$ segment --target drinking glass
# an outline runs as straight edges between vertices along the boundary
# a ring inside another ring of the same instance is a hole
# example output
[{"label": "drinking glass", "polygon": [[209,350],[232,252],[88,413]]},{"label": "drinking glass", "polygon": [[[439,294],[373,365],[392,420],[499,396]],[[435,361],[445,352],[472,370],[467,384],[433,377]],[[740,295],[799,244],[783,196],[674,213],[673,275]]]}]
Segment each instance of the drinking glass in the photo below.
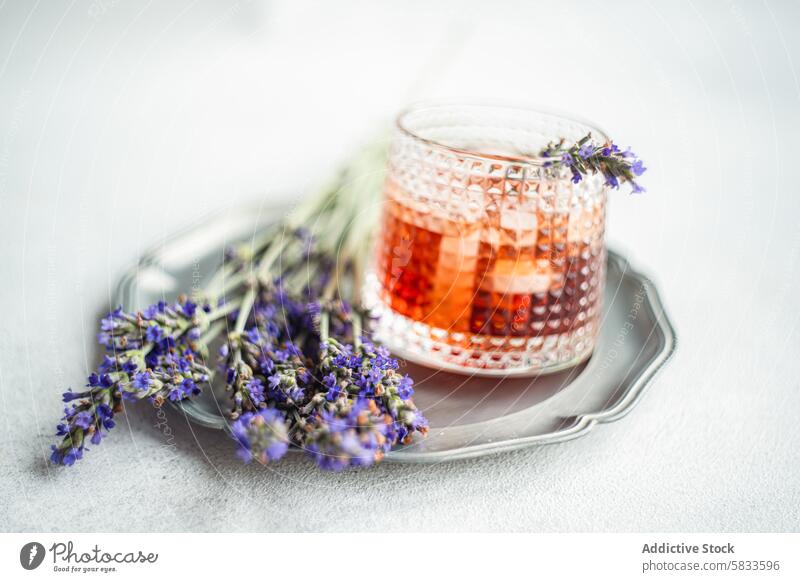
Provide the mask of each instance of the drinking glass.
[{"label": "drinking glass", "polygon": [[370,286],[373,308],[378,316],[377,337],[399,356],[436,368],[481,375],[531,375],[562,370],[590,357],[599,331],[605,272],[604,230],[607,189],[602,176],[590,174],[575,184],[569,169],[539,154],[549,142],[563,139],[570,145],[590,132],[595,143],[609,141],[603,132],[586,123],[548,113],[518,108],[480,105],[430,104],[408,109],[398,117],[391,147]]}]

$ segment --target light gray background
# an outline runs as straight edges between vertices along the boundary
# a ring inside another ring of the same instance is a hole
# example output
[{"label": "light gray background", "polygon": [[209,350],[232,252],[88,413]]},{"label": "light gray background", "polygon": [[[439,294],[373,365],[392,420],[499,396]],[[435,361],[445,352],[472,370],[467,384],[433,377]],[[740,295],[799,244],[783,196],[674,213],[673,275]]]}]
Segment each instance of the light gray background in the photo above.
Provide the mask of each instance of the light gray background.
[{"label": "light gray background", "polygon": [[[789,1],[563,2],[258,2],[133,2],[118,0],[44,2],[0,1],[0,423],[0,530],[21,530],[407,530],[796,531],[800,525],[800,382],[798,190],[800,67],[798,4]],[[192,429],[175,413],[166,417],[173,439],[157,428],[155,411],[146,406],[131,412],[109,439],[71,470],[49,468],[45,463],[64,388],[80,386],[96,361],[93,338],[97,317],[108,305],[118,276],[142,250],[209,212],[250,200],[306,192],[408,100],[440,96],[491,98],[558,107],[595,120],[647,160],[646,196],[613,195],[608,238],[657,281],[679,332],[679,351],[633,414],[578,441],[490,458],[429,467],[389,466],[337,475],[321,473],[302,457],[268,468],[241,466],[220,434]]]}]

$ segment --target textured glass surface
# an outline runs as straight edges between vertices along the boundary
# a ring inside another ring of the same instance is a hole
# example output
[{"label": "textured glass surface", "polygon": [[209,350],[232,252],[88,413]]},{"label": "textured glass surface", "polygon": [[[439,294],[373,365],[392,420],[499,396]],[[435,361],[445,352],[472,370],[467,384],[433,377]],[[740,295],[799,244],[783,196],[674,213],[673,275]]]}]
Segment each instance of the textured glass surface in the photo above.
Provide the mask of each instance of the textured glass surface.
[{"label": "textured glass surface", "polygon": [[[549,166],[535,155],[547,142],[563,137],[574,141],[592,130],[584,124],[526,110],[472,106],[435,106],[408,112],[402,116],[392,145],[370,290],[374,308],[380,316],[378,335],[392,350],[421,363],[479,373],[538,372],[562,369],[590,356],[598,332],[605,266],[604,234],[606,189],[601,176],[589,176],[575,185],[566,169]],[[594,139],[603,140],[605,136],[594,130]]]}]

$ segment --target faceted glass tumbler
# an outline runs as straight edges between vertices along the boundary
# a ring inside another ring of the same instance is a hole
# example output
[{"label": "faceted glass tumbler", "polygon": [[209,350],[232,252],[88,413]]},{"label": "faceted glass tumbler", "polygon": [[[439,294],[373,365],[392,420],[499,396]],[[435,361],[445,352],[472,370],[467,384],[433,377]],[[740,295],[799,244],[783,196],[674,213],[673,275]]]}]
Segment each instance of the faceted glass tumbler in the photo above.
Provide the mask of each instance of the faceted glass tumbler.
[{"label": "faceted glass tumbler", "polygon": [[536,375],[573,366],[590,357],[598,334],[605,274],[604,228],[607,188],[601,175],[589,175],[575,184],[568,169],[538,155],[548,143],[563,138],[571,144],[591,132],[593,141],[607,141],[605,134],[585,123],[545,113],[516,108],[469,105],[437,104],[413,108],[400,115],[392,142],[368,297],[378,317],[377,337],[399,355],[417,363],[441,369],[480,375]]}]

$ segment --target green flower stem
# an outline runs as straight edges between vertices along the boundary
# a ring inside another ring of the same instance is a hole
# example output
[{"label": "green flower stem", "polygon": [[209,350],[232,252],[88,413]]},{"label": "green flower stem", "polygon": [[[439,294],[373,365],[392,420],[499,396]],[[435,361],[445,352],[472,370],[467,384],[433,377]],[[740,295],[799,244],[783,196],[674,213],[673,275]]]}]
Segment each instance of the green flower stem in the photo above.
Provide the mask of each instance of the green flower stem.
[{"label": "green flower stem", "polygon": [[358,349],[361,347],[362,325],[361,316],[358,311],[354,311],[352,316],[353,332],[353,342],[354,348]]},{"label": "green flower stem", "polygon": [[[217,269],[204,289],[204,294],[208,297],[216,298],[224,294],[229,290],[241,283],[242,279],[238,277],[235,277],[236,271],[241,265],[240,261],[232,260],[226,262],[222,267]],[[239,256],[244,255],[244,259],[249,260],[260,254],[271,244],[274,239],[278,225],[271,225],[261,232],[257,237],[253,237],[251,244],[247,245],[246,243],[239,245]]]},{"label": "green flower stem", "polygon": [[223,330],[227,328],[227,322],[223,320],[221,321],[217,321],[211,325],[209,327],[198,340],[198,343],[205,347],[207,347]]},{"label": "green flower stem", "polygon": [[239,311],[233,332],[236,334],[241,334],[244,330],[246,323],[255,301],[256,293],[256,284],[254,283],[249,285],[242,299],[239,307]]},{"label": "green flower stem", "polygon": [[320,341],[323,343],[327,342],[329,338],[329,333],[330,317],[328,311],[323,309],[320,315]]}]

